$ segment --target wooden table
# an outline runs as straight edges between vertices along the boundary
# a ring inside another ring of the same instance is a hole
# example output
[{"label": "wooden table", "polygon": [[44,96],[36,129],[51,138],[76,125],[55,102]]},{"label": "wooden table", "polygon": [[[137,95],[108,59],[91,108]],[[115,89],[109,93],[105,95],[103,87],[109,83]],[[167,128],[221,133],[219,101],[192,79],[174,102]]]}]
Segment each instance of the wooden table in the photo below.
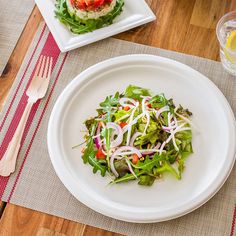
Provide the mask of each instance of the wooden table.
[{"label": "wooden table", "polygon": [[[219,48],[215,32],[216,24],[219,18],[227,12],[236,9],[236,0],[146,0],[158,18],[155,22],[146,25],[115,36],[116,38],[162,48],[199,56],[215,60],[219,60]],[[91,236],[96,235],[114,236],[118,234],[96,228],[49,215],[10,204],[0,202],[0,235],[56,235],[60,236],[65,235]],[[0,78],[0,111],[3,106],[4,102],[14,80],[30,43],[40,23],[43,19],[37,7],[35,7],[21,36],[11,56],[2,76]]]}]

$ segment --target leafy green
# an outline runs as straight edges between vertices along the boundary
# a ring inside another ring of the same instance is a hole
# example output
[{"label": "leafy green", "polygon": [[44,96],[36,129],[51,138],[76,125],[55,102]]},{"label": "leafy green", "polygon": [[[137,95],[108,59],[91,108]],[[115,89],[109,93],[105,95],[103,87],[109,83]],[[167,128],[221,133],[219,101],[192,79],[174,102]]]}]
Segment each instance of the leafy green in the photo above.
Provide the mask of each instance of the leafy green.
[{"label": "leafy green", "polygon": [[69,10],[66,3],[66,0],[56,0],[56,5],[55,3],[56,8],[55,13],[55,17],[59,19],[61,23],[65,24],[70,30],[72,32],[76,34],[81,34],[94,31],[95,30],[109,25],[113,23],[113,21],[122,11],[123,6],[125,1],[121,0],[117,0],[117,1],[116,5],[113,10],[106,15],[98,18],[99,19],[89,19],[85,20],[81,19],[74,14],[73,12],[69,12]]},{"label": "leafy green", "polygon": [[141,100],[141,96],[150,96],[149,90],[147,89],[142,88],[137,86],[131,85],[130,85],[126,88],[125,92],[125,96],[129,98],[140,100]]},{"label": "leafy green", "polygon": [[123,177],[128,171],[129,173],[129,168],[125,160],[126,159],[121,159],[123,160],[118,160],[114,162],[114,165],[116,170],[120,177]]},{"label": "leafy green", "polygon": [[[163,151],[160,155],[155,149],[154,153],[140,157],[137,163],[132,163],[130,154],[121,159],[115,159],[114,166],[119,176],[111,183],[117,183],[126,182],[137,179],[139,185],[151,186],[157,178],[161,178],[163,174],[169,172],[178,179],[181,180],[185,162],[189,155],[193,153],[192,142],[192,130],[177,130],[174,134],[175,141],[178,148],[175,147],[172,139],[169,139],[170,133],[162,127],[169,126],[168,116],[170,112],[173,116],[173,120],[184,129],[191,126],[183,121],[182,115],[189,119],[191,112],[179,105],[177,110],[178,114],[176,114],[175,106],[172,99],[167,100],[162,93],[151,98],[150,102],[152,106],[147,107],[150,117],[150,121],[145,134],[144,132],[147,122],[146,116],[139,118],[131,128],[131,137],[138,132],[142,134],[135,139],[134,146],[140,149],[153,149],[158,143],[163,144],[164,142]],[[118,125],[123,126],[122,122],[130,123],[130,114],[134,111],[134,119],[142,113],[141,96],[150,96],[148,90],[133,85],[129,85],[124,94],[116,93],[115,95],[107,96],[104,101],[100,103],[97,116],[93,118],[88,119],[85,124],[90,134],[85,137],[87,143],[83,158],[84,162],[93,166],[93,173],[100,171],[103,177],[107,170],[113,176],[110,166],[110,156],[117,148],[111,149],[110,146],[112,135],[115,139],[117,136],[116,132],[112,133],[112,129],[106,127],[102,129],[100,134],[103,141],[103,145],[107,154],[105,159],[96,157],[97,150],[96,146],[93,139],[98,122],[103,121],[103,126],[110,122],[114,122]],[[127,111],[122,107],[118,100],[124,96],[140,101],[139,105],[135,109],[131,109]],[[166,112],[162,112],[160,116],[156,117],[156,111],[167,105],[170,109]],[[124,130],[123,139],[120,146],[126,146],[128,132]],[[135,174],[131,173],[131,166]],[[167,139],[168,143],[164,143]]]},{"label": "leafy green", "polygon": [[191,113],[188,109],[184,109],[180,104],[177,110],[177,113],[186,117],[188,117],[192,116],[192,111]]},{"label": "leafy green", "polygon": [[107,111],[107,109],[111,109],[111,107],[114,107],[118,105],[119,101],[120,94],[118,92],[113,96],[111,95],[106,97],[104,101],[101,104],[100,102],[100,107],[105,111]]},{"label": "leafy green", "polygon": [[145,160],[143,162],[141,161],[137,161],[139,162],[135,165],[132,166],[136,169],[140,169],[144,170],[148,172],[152,172],[152,169],[155,167],[160,166],[160,161],[164,159],[164,156],[160,155],[159,155],[156,153],[151,159],[150,156],[146,156]]},{"label": "leafy green", "polygon": [[180,179],[181,177],[177,172],[170,164],[165,161],[161,167],[155,168],[153,170],[154,175],[157,175],[165,172],[169,172],[173,174],[177,179]]},{"label": "leafy green", "polygon": [[139,145],[142,146],[149,143],[149,141],[152,145],[153,144],[157,141],[159,134],[158,136],[158,131],[157,133],[155,129],[154,131],[150,132],[145,135],[139,137],[137,141],[135,141],[135,145]]},{"label": "leafy green", "polygon": [[85,125],[88,130],[90,130],[92,125],[94,125],[95,121],[96,123],[95,118],[90,118],[92,119],[88,119],[85,121]]},{"label": "leafy green", "polygon": [[106,166],[102,165],[97,159],[96,160],[95,153],[90,153],[90,155],[88,157],[88,162],[92,167],[93,165],[93,173],[95,173],[99,170],[100,171],[102,176],[104,177],[106,172]]},{"label": "leafy green", "polygon": [[[125,174],[124,176],[117,178],[111,182],[111,184],[125,182],[127,182],[131,180],[135,180],[136,179],[134,175],[130,173]],[[137,177],[138,177],[143,174],[145,174],[145,171],[143,170],[141,171],[137,172],[139,173],[136,172]]]},{"label": "leafy green", "polygon": [[158,94],[160,95],[153,96],[149,102],[152,106],[154,108],[160,108],[166,106],[168,104],[168,100],[165,98],[164,94]]},{"label": "leafy green", "polygon": [[[114,108],[116,111],[116,108],[119,103],[120,94],[118,92],[113,96],[111,95],[106,97],[106,98],[101,104],[100,102],[100,106],[102,110],[106,115],[105,116],[105,122],[111,122],[112,120],[112,116],[114,112],[113,113]],[[106,146],[107,154],[106,158],[108,166],[108,170],[110,171],[110,145],[111,129],[105,128],[105,132],[104,135],[106,142]]]},{"label": "leafy green", "polygon": [[111,182],[111,184],[125,182],[127,182],[131,180],[135,180],[135,176],[134,175],[130,173],[126,173],[125,175],[119,178],[117,178]]},{"label": "leafy green", "polygon": [[89,139],[85,150],[83,156],[82,154],[82,158],[85,164],[88,163],[92,166],[93,166],[93,173],[95,173],[99,170],[100,171],[102,176],[105,176],[106,171],[106,167],[103,165],[96,159],[95,154],[94,145],[92,137],[94,134],[96,129],[96,125],[95,124],[91,127],[90,132],[91,130],[91,135]]},{"label": "leafy green", "polygon": [[155,179],[155,177],[148,175],[142,175],[139,177],[139,181],[138,183],[139,185],[150,186],[154,183]]},{"label": "leafy green", "polygon": [[117,121],[120,120],[118,121],[122,120],[122,117],[126,117],[125,116],[130,114],[131,113],[129,109],[129,111],[126,111],[122,109],[123,110],[119,110],[115,113],[114,114],[115,120],[113,121]]}]

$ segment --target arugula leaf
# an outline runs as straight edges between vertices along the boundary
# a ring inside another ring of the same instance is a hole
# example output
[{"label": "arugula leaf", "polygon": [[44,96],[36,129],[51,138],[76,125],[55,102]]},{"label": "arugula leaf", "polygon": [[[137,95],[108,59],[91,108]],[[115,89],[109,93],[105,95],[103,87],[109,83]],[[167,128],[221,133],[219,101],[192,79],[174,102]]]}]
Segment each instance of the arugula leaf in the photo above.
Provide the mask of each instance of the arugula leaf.
[{"label": "arugula leaf", "polygon": [[119,99],[120,95],[118,91],[114,96],[111,95],[106,97],[106,99],[101,103],[100,104],[101,108],[105,111],[110,110],[112,106],[113,107],[116,107],[119,103]]},{"label": "arugula leaf", "polygon": [[100,171],[102,176],[105,176],[106,170],[106,166],[102,165],[102,163],[101,163],[96,159],[95,154],[94,145],[92,137],[93,137],[96,129],[96,124],[93,124],[93,125],[90,130],[90,135],[86,148],[82,157],[83,161],[85,164],[88,163],[92,166],[93,166],[93,173],[95,173],[99,170]]},{"label": "arugula leaf", "polygon": [[117,0],[116,5],[112,11],[106,15],[98,18],[99,19],[91,19],[85,20],[81,19],[77,16],[76,16],[74,12],[69,12],[67,5],[65,0],[57,0],[55,5],[56,7],[55,13],[55,17],[57,18],[70,29],[70,31],[76,34],[81,34],[94,31],[95,30],[103,27],[112,24],[114,19],[122,12],[123,4],[124,6],[124,1],[122,0]]},{"label": "arugula leaf", "polygon": [[158,94],[160,95],[153,96],[149,102],[152,106],[154,108],[160,108],[166,106],[168,104],[168,100],[165,98],[164,94]]},{"label": "arugula leaf", "polygon": [[145,162],[139,161],[138,162],[136,165],[131,165],[136,169],[140,169],[144,170],[148,173],[152,173],[152,169],[155,167],[159,167],[160,166],[159,162],[162,160],[164,160],[164,156],[163,155],[159,155],[156,153],[151,159],[150,156],[146,156],[145,160],[143,161]]},{"label": "arugula leaf", "polygon": [[184,109],[180,104],[177,110],[177,113],[182,115],[186,117],[188,117],[192,116],[192,111],[191,113],[188,109]]},{"label": "arugula leaf", "polygon": [[111,184],[123,182],[127,182],[131,180],[135,180],[136,179],[133,174],[129,173],[127,173],[122,177],[118,178],[112,181]]},{"label": "arugula leaf", "polygon": [[88,162],[92,167],[93,165],[93,173],[95,173],[99,170],[101,172],[101,176],[103,176],[104,178],[106,171],[106,166],[103,165],[96,159],[95,154],[93,151],[88,157]]},{"label": "arugula leaf", "polygon": [[177,179],[181,179],[181,177],[177,172],[169,163],[165,162],[164,162],[161,167],[155,168],[153,170],[154,175],[157,175],[165,172],[169,172],[173,174]]},{"label": "arugula leaf", "polygon": [[148,175],[142,175],[139,177],[139,181],[138,183],[139,185],[150,186],[154,183],[155,179],[155,177]]},{"label": "arugula leaf", "polygon": [[131,85],[130,85],[126,88],[125,92],[125,96],[129,98],[140,100],[141,100],[141,96],[150,96],[149,90],[147,89],[142,88],[137,86]]},{"label": "arugula leaf", "polygon": [[[109,183],[112,184],[124,182],[127,182],[131,180],[135,180],[136,179],[134,175],[130,173],[128,173],[123,176],[124,177],[117,178]],[[143,174],[145,174],[145,171],[143,170],[138,172],[136,170],[135,172],[137,177]]]},{"label": "arugula leaf", "polygon": [[[116,107],[117,107],[118,103],[119,103],[119,99],[120,95],[118,91],[114,96],[111,95],[106,97],[105,102],[104,100],[101,104],[100,102],[100,106],[106,115],[106,122],[111,122],[112,120],[112,113],[113,113],[112,109]],[[106,146],[107,154],[106,158],[108,167],[109,172],[110,170],[110,154],[109,156],[110,150],[110,143],[111,129],[107,129],[106,127],[104,135],[106,142]]]}]

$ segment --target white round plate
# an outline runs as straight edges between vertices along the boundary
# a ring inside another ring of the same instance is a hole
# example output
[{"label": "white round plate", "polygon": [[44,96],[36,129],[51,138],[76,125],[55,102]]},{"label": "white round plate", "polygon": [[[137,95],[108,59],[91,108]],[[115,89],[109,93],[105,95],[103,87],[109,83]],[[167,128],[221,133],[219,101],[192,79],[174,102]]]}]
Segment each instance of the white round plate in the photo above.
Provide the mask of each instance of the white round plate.
[{"label": "white round plate", "polygon": [[[150,55],[130,55],[111,59],[92,66],[80,74],[67,86],[58,99],[51,114],[48,130],[48,147],[52,163],[59,178],[67,188],[78,200],[94,210],[110,217],[131,222],[158,222],[176,218],[194,210],[211,198],[220,188],[227,178],[233,166],[235,158],[235,122],[233,112],[224,96],[212,82],[200,73],[185,65],[169,59]],[[173,98],[176,105],[180,104],[193,112],[193,121],[200,131],[193,131],[193,145],[194,153],[186,160],[186,167],[180,182],[171,176],[165,175],[163,180],[156,181],[152,187],[139,186],[136,181],[108,186],[110,180],[109,176],[101,177],[99,173],[93,174],[91,166],[83,164],[81,156],[81,149],[72,149],[73,145],[83,142],[84,133],[80,130],[85,130],[84,121],[95,114],[100,102],[108,95],[112,95],[117,91],[122,92],[130,84],[149,88],[153,94],[164,93],[167,98]]]}]

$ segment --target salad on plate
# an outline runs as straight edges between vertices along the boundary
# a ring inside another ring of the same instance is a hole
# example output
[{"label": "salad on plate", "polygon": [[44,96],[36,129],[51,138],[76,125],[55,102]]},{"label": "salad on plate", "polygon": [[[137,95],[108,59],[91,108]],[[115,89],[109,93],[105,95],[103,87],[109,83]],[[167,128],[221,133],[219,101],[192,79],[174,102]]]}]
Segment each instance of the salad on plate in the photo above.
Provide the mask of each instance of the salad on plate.
[{"label": "salad on plate", "polygon": [[162,178],[164,173],[169,172],[178,179],[181,179],[186,158],[193,152],[192,145],[192,123],[191,119],[192,113],[180,105],[176,107],[172,99],[167,99],[164,94],[150,95],[150,90],[129,84],[124,93],[118,93],[106,97],[97,110],[97,115],[86,120],[85,124],[88,132],[85,136],[86,147],[82,150],[83,154],[82,156],[83,162],[92,165],[94,173],[100,172],[101,176],[110,175],[112,179],[111,183],[116,183],[127,182],[137,180],[139,185],[151,186],[156,179]]},{"label": "salad on plate", "polygon": [[95,30],[109,25],[113,23],[113,21],[122,11],[124,3],[124,0],[56,0],[56,6],[55,15],[58,20],[62,23],[66,25],[70,30],[72,32],[76,34],[81,34],[94,31]]}]

